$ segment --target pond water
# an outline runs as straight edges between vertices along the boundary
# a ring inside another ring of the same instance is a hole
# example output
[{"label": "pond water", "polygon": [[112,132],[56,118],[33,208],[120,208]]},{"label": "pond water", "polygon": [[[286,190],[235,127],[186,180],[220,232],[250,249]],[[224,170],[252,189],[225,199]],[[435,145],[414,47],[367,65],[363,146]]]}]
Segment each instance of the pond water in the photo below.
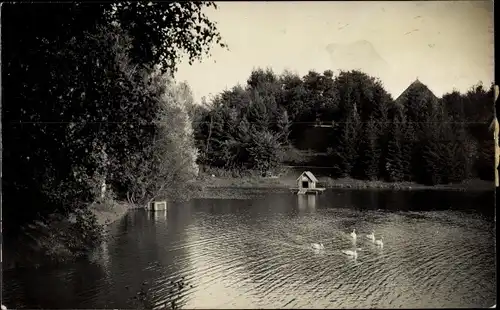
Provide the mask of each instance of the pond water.
[{"label": "pond water", "polygon": [[[172,299],[179,308],[348,308],[489,307],[496,303],[495,226],[492,215],[494,193],[475,194],[452,192],[438,192],[342,191],[327,191],[322,196],[294,196],[290,194],[268,194],[246,200],[193,200],[187,203],[170,205],[168,212],[134,211],[111,227],[110,239],[88,259],[55,268],[5,271],[3,275],[3,303],[11,308],[135,308],[141,306],[158,309],[171,305]],[[385,242],[383,248],[378,247],[365,237],[372,231]],[[341,250],[359,248],[357,260],[347,256]],[[312,250],[311,242],[323,242],[324,250]],[[355,246],[349,234],[354,228],[358,236]],[[183,277],[185,284],[182,288],[172,284]],[[142,302],[137,292],[142,289],[147,292]],[[483,209],[481,214],[470,209]]]}]

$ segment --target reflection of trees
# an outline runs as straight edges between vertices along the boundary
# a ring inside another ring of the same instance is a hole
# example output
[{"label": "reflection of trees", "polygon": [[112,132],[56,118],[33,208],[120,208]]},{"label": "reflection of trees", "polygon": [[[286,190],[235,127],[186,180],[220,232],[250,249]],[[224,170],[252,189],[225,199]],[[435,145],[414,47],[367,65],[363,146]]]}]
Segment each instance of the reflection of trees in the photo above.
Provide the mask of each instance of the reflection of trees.
[{"label": "reflection of trees", "polygon": [[[117,229],[117,234],[109,245],[110,259],[110,278],[117,282],[114,286],[113,291],[107,294],[106,300],[123,300],[125,295],[132,297],[143,287],[143,283],[147,281],[147,287],[157,292],[155,299],[163,299],[168,292],[163,291],[166,284],[173,275],[181,272],[186,268],[185,229],[189,224],[190,218],[190,205],[180,206],[174,204],[169,206],[168,213],[161,212],[139,211],[132,212],[128,215],[126,223],[122,223]],[[131,303],[114,306],[121,307],[130,307]],[[149,300],[155,303],[159,300]]]},{"label": "reflection of trees", "polygon": [[353,205],[353,194],[352,196],[353,191],[347,190],[341,190],[335,189],[333,190],[327,190],[319,197],[322,203],[330,207],[341,208],[351,208]]},{"label": "reflection of trees", "polygon": [[[74,309],[76,304],[81,308],[94,308],[94,306],[86,303],[86,298],[85,293],[96,289],[96,287],[104,287],[105,275],[99,265],[89,263],[81,260],[80,262],[72,263],[70,269],[66,266],[61,266],[57,268],[46,267],[35,270],[29,269],[14,270],[4,273],[3,283],[9,283],[9,286],[2,287],[4,296],[10,297],[2,302],[12,309],[21,308]],[[105,287],[102,292],[105,296]]]},{"label": "reflection of trees", "polygon": [[[344,257],[328,256],[324,258],[299,248],[300,242],[307,245],[307,232],[322,230],[315,221],[325,207],[343,207],[355,204],[393,211],[404,209],[418,211],[443,206],[456,209],[492,205],[493,193],[467,193],[428,191],[351,191],[327,192],[322,196],[269,195],[266,199],[245,200],[195,200],[187,204],[171,206],[167,214],[134,211],[112,228],[111,235],[115,237],[104,245],[103,253],[108,252],[109,259],[104,255],[100,263],[80,262],[56,269],[11,273],[4,273],[4,283],[11,278],[22,283],[17,292],[14,284],[9,286],[10,307],[15,308],[42,306],[46,308],[90,308],[119,307],[129,308],[133,306],[124,299],[135,294],[146,280],[154,295],[151,301],[158,304],[169,293],[164,289],[170,279],[184,273],[198,277],[187,281],[211,281],[195,290],[196,306],[218,306],[216,297],[225,294],[230,299],[239,294],[246,297],[251,290],[261,296],[271,290],[278,290],[279,281],[290,290],[297,280],[297,290],[309,287],[305,282],[331,269],[331,273],[324,276],[335,283],[349,280],[348,271],[333,269],[335,264],[345,264]],[[377,217],[376,234],[383,235],[386,243],[384,250],[384,265],[376,266],[365,264],[364,271],[359,271],[369,284],[376,280],[410,287],[403,295],[415,300],[411,286],[415,292],[424,294],[426,270],[416,271],[423,263],[415,257],[431,257],[429,240],[451,248],[446,250],[448,257],[459,257],[460,242],[468,234],[460,229],[467,223],[450,230],[449,221],[440,217],[428,219],[423,212],[420,219],[390,213]],[[475,270],[474,281],[488,285],[488,268],[479,271],[477,259],[472,259],[462,265]],[[297,216],[296,205],[299,210],[318,210],[315,216]],[[480,243],[476,244],[477,252],[488,252],[486,241],[480,238]],[[385,294],[399,293],[397,286],[380,290]],[[206,278],[198,278],[200,270],[213,267]],[[446,230],[436,237],[427,235],[437,227]],[[464,289],[468,279],[453,285],[458,289]],[[469,274],[458,267],[448,272]],[[303,234],[304,240],[293,240],[292,235]],[[177,304],[182,307],[191,307],[188,300]],[[195,224],[191,222],[192,212],[197,212]],[[220,295],[206,296],[204,290]],[[418,243],[419,238],[428,242],[424,245]],[[458,281],[465,276],[451,277]],[[444,294],[440,288],[435,296]],[[25,304],[16,304],[15,300],[23,301]],[[447,265],[443,269],[455,268]],[[493,258],[489,262],[494,266]],[[188,273],[186,269],[195,269]],[[306,270],[308,266],[314,270]]]},{"label": "reflection of trees", "polygon": [[484,192],[480,193],[432,190],[395,191],[389,190],[334,190],[325,192],[324,196],[319,196],[320,202],[318,207],[357,208],[364,210],[408,211],[455,210],[475,210],[487,215],[493,213],[494,207],[494,192]]},{"label": "reflection of trees", "polygon": [[[191,265],[198,270],[198,274],[205,273],[199,277],[200,286],[195,293],[196,305],[187,304],[186,306],[197,306],[201,302],[204,307],[233,307],[241,298],[247,302],[249,297],[248,291],[255,291],[260,281],[265,285],[264,273],[275,274],[277,270],[273,267],[285,268],[276,264],[284,254],[283,249],[287,249],[279,242],[287,240],[282,234],[291,228],[288,226],[283,229],[283,225],[289,225],[293,216],[290,212],[291,206],[296,202],[297,196],[288,195],[270,195],[263,199],[248,201],[240,200],[220,201],[222,207],[216,212],[209,206],[198,206],[208,211],[209,215],[203,215],[199,221],[197,227],[189,232],[188,237],[190,244],[199,244],[190,248]],[[222,292],[227,296],[222,300],[216,298]],[[226,305],[220,303],[230,300]],[[242,308],[249,305],[243,303]],[[276,274],[283,274],[283,271]]]}]

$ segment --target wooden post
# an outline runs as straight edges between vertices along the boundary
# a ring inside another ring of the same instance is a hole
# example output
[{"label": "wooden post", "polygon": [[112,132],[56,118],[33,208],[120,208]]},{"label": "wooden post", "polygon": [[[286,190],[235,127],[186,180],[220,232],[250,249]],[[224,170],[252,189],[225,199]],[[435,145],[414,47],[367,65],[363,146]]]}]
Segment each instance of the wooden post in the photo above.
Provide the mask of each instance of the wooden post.
[{"label": "wooden post", "polygon": [[210,114],[210,118],[209,133],[207,139],[206,146],[205,155],[208,153],[210,141],[212,133],[213,120],[213,116],[214,115]]}]

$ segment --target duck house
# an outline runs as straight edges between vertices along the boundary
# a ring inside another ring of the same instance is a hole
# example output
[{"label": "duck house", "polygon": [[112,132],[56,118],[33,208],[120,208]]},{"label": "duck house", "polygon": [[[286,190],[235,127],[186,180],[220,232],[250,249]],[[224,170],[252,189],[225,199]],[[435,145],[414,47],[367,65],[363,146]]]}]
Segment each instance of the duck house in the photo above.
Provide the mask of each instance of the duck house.
[{"label": "duck house", "polygon": [[296,179],[297,186],[296,188],[292,188],[291,190],[298,195],[309,194],[313,194],[315,195],[320,194],[326,189],[317,187],[318,180],[317,179],[310,171],[305,171]]},{"label": "duck house", "polygon": [[166,211],[167,209],[167,201],[154,201],[149,204],[148,209],[151,211]]}]

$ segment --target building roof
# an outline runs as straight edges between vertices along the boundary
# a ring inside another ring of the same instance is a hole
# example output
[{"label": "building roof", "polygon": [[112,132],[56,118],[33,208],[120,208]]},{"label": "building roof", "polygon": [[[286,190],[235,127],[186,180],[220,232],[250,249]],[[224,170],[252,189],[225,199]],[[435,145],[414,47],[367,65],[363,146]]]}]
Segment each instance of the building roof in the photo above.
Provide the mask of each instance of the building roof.
[{"label": "building roof", "polygon": [[435,99],[437,99],[437,98],[433,92],[424,84],[417,78],[414,82],[413,82],[397,97],[395,101],[396,103],[400,103],[401,99],[402,101],[412,89],[416,89],[423,88],[425,92]]},{"label": "building roof", "polygon": [[297,180],[305,174],[311,181],[315,182],[319,182],[315,176],[309,171],[306,171],[302,173]]}]

